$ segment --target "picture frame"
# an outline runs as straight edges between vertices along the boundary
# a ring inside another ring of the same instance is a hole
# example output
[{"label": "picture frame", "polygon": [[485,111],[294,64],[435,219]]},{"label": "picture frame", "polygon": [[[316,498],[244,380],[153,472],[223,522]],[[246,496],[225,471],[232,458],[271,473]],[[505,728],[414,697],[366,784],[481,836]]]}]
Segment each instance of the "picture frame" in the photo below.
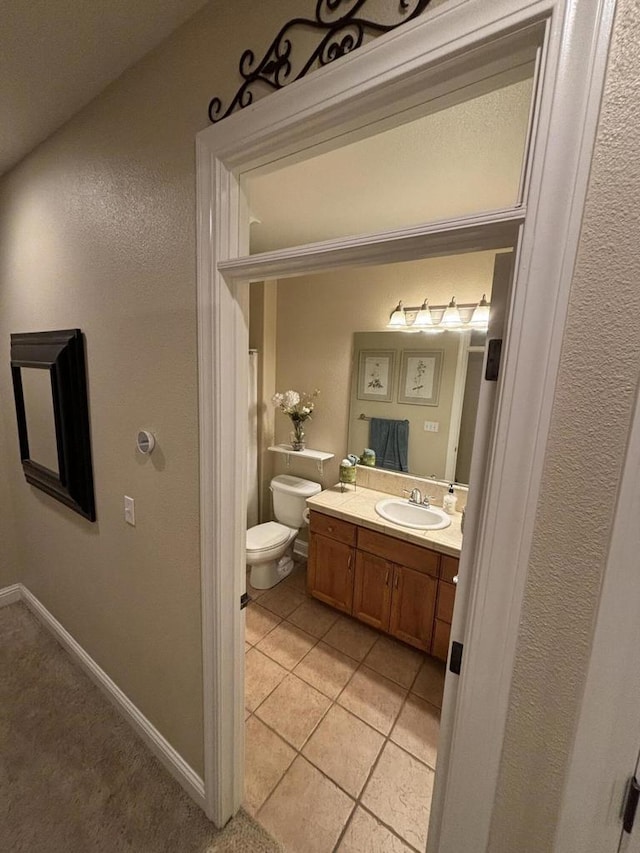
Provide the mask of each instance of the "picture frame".
[{"label": "picture frame", "polygon": [[360,350],[358,358],[358,370],[357,399],[376,402],[389,402],[393,401],[395,374],[396,350]]},{"label": "picture frame", "polygon": [[86,376],[84,337],[79,329],[11,334],[11,366],[21,462],[26,481],[92,522],[96,520]]},{"label": "picture frame", "polygon": [[403,350],[401,356],[400,375],[397,402],[415,405],[438,406],[439,400],[444,350]]}]

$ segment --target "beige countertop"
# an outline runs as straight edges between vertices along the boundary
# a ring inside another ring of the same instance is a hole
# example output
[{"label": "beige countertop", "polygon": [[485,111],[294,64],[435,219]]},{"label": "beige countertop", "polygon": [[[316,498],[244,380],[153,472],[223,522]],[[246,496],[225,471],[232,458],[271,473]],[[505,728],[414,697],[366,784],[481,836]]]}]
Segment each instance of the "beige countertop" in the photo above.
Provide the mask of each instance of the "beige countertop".
[{"label": "beige countertop", "polygon": [[389,535],[402,540],[427,547],[444,554],[458,557],[462,546],[461,514],[457,512],[452,515],[450,526],[444,529],[423,531],[402,527],[384,519],[376,513],[375,506],[378,501],[390,497],[390,494],[359,486],[345,486],[345,492],[341,491],[340,484],[323,491],[306,501],[308,508]]}]

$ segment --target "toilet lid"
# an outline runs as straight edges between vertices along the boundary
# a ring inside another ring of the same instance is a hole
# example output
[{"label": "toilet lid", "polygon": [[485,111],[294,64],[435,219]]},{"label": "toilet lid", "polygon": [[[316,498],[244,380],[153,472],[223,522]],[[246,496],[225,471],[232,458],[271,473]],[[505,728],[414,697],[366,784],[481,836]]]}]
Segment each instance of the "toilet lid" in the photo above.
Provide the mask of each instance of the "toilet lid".
[{"label": "toilet lid", "polygon": [[277,522],[268,522],[253,527],[247,530],[246,545],[247,550],[254,551],[266,550],[277,546],[287,541],[291,533],[291,529]]}]

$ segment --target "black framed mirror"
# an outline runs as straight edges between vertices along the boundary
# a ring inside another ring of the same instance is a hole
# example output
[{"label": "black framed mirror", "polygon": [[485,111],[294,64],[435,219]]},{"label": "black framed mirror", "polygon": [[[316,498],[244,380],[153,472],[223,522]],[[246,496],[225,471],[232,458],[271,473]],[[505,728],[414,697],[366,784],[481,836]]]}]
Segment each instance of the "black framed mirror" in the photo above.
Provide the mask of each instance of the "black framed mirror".
[{"label": "black framed mirror", "polygon": [[11,334],[11,367],[22,465],[27,481],[63,503],[90,521],[96,520],[92,467],[84,345],[84,337],[79,329]]}]

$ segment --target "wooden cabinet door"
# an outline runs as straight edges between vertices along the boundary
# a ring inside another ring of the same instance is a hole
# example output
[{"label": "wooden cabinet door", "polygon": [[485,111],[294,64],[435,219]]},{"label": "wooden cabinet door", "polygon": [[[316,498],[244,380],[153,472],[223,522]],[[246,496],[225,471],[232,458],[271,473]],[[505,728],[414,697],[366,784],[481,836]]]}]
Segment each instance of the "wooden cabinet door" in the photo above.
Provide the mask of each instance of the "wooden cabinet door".
[{"label": "wooden cabinet door", "polygon": [[391,598],[391,586],[395,567],[385,559],[357,550],[356,557],[353,608],[353,616],[380,630],[388,631],[390,614]]},{"label": "wooden cabinet door", "polygon": [[432,638],[437,586],[437,581],[431,576],[403,566],[396,566],[394,572],[389,633],[405,642],[425,651],[430,651]]},{"label": "wooden cabinet door", "polygon": [[308,568],[308,584],[310,593],[320,600],[346,613],[351,613],[353,600],[353,566],[355,549],[347,545],[324,536],[311,533],[310,548]]}]

